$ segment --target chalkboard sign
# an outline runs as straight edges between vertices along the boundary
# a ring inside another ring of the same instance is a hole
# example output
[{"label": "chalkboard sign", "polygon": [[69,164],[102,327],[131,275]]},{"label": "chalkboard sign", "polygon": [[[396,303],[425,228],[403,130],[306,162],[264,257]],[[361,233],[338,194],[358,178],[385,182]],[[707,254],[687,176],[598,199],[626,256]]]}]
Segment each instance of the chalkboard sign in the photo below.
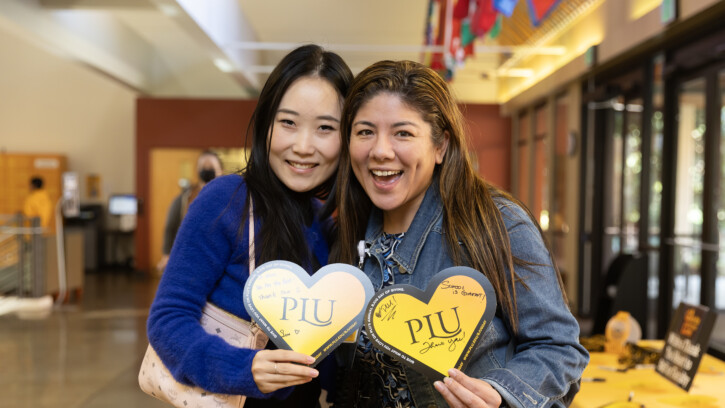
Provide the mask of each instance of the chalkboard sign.
[{"label": "chalkboard sign", "polygon": [[671,323],[665,339],[665,345],[661,356],[656,365],[656,372],[688,392],[701,360],[702,355],[706,352],[710,336],[715,322],[716,314],[705,306],[680,303]]}]

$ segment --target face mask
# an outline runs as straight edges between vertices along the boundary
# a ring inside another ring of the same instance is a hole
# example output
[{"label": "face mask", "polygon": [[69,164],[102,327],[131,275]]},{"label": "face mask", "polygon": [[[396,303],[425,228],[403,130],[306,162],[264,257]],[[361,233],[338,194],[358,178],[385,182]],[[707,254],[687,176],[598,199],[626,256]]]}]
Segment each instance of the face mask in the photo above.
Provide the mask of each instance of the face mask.
[{"label": "face mask", "polygon": [[208,183],[216,177],[216,173],[214,169],[208,169],[206,168],[199,171],[199,177],[204,183]]}]

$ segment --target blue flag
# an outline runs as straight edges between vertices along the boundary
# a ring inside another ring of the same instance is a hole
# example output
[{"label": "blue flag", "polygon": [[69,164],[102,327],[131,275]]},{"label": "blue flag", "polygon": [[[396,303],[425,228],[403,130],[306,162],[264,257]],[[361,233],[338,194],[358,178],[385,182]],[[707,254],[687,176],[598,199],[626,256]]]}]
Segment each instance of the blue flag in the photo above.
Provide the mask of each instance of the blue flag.
[{"label": "blue flag", "polygon": [[494,0],[494,8],[507,17],[511,17],[518,0]]}]

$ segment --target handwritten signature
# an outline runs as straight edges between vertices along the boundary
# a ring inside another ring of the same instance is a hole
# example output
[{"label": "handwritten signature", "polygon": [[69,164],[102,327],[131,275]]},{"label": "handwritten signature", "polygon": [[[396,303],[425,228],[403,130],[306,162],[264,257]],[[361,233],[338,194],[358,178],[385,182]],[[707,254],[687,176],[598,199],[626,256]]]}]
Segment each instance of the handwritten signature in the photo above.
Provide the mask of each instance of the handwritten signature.
[{"label": "handwritten signature", "polygon": [[440,346],[442,346],[446,343],[444,341],[436,342],[432,342],[426,341],[424,342],[423,343],[424,347],[419,351],[420,354],[424,354],[433,349]]},{"label": "handwritten signature", "polygon": [[395,318],[397,302],[394,296],[391,296],[387,302],[380,305],[377,309],[375,313],[375,317],[384,321],[388,321]]},{"label": "handwritten signature", "polygon": [[453,338],[447,340],[449,344],[448,351],[453,352],[456,348],[457,344],[465,338],[465,331],[461,331],[461,332],[460,336]]}]

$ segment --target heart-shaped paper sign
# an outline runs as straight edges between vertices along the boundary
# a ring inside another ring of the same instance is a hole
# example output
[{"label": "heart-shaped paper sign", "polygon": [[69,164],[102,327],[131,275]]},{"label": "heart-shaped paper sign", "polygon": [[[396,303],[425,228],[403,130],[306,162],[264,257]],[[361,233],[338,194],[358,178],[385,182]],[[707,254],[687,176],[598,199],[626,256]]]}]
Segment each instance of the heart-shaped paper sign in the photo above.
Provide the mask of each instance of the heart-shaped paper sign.
[{"label": "heart-shaped paper sign", "polygon": [[373,288],[369,279],[361,270],[346,264],[330,264],[320,269],[311,276],[300,266],[286,261],[272,261],[264,264],[255,269],[245,284],[244,293],[244,304],[251,317],[279,348],[288,349],[309,355],[315,358],[314,366],[337,347],[343,341],[358,330],[362,323],[365,307],[373,294]]},{"label": "heart-shaped paper sign", "polygon": [[391,356],[434,379],[447,376],[450,368],[464,369],[471,352],[494,316],[496,305],[495,291],[486,277],[480,272],[468,267],[451,267],[438,273],[432,277],[425,292],[413,286],[401,284],[385,287],[376,293],[368,305],[365,315],[365,326],[369,337],[376,347]]}]

